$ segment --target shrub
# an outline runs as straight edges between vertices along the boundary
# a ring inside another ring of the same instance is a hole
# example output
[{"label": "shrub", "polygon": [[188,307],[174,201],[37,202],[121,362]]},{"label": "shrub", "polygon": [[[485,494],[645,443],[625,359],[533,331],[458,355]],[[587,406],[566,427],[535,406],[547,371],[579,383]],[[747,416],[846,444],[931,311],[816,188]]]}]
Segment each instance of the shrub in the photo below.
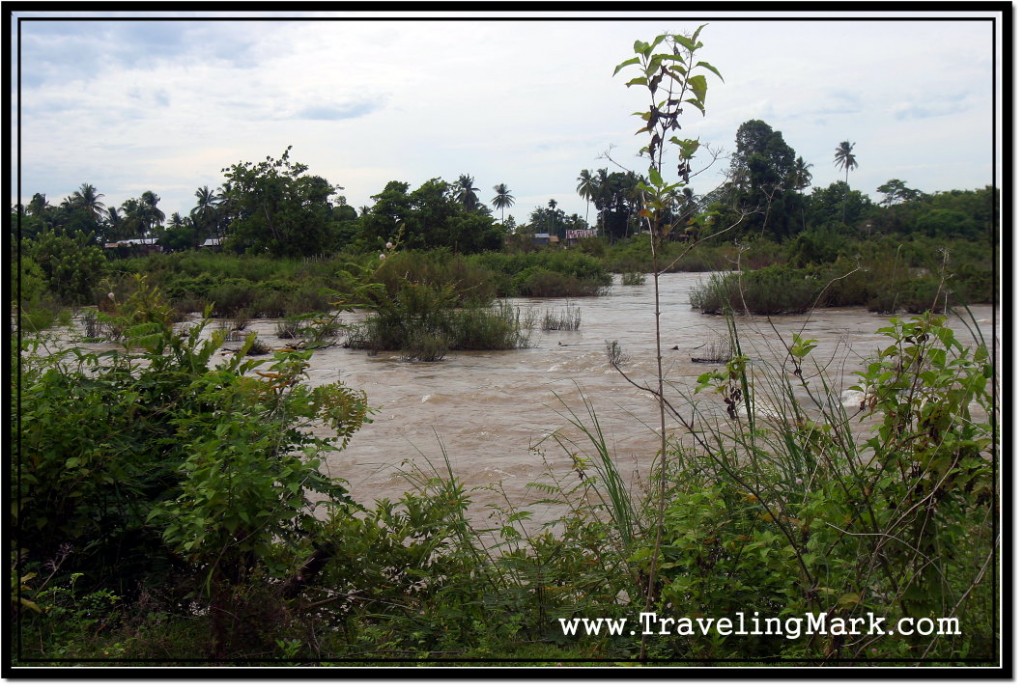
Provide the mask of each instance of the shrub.
[{"label": "shrub", "polygon": [[[679,451],[680,470],[665,518],[664,562],[661,572],[661,609],[712,617],[757,612],[761,620],[811,614],[848,618],[871,613],[894,621],[903,616],[958,617],[963,636],[873,636],[862,627],[857,635],[832,629],[816,636],[731,638],[699,637],[660,642],[663,654],[718,658],[794,657],[831,659],[987,657],[997,645],[993,627],[995,467],[999,464],[992,362],[985,344],[962,346],[942,317],[926,315],[879,329],[890,343],[866,364],[854,389],[864,395],[863,415],[875,425],[859,438],[835,388],[825,375],[812,375],[814,342],[794,336],[789,355],[796,367],[795,379],[770,364],[763,369],[740,353],[724,369],[702,375],[698,389],[711,388],[734,406],[728,422],[716,424],[707,408],[694,400],[695,423],[683,420],[695,447]],[[812,410],[800,400],[815,400]]]},{"label": "shrub", "polygon": [[[67,553],[66,571],[86,574],[79,586],[87,593],[109,589],[120,597],[141,588],[174,587],[183,581],[211,613],[212,653],[223,653],[230,634],[228,621],[245,612],[247,584],[287,577],[313,551],[320,521],[311,510],[313,496],[328,497],[336,507],[349,501],[344,485],[323,475],[320,466],[326,451],[344,446],[368,416],[365,396],[337,384],[310,388],[300,383],[308,363],[308,353],[276,353],[270,361],[245,361],[256,337],[252,335],[237,355],[211,370],[208,361],[220,346],[219,340],[200,341],[201,323],[182,336],[167,329],[136,331],[125,352],[109,354],[109,359],[73,350],[42,357],[24,353],[21,359],[21,413],[14,437],[18,440],[17,505],[14,515],[20,560],[26,570]],[[312,431],[309,422],[326,422],[329,437]],[[245,376],[260,364],[267,367],[261,376]]]},{"label": "shrub", "polygon": [[709,282],[691,290],[690,297],[691,306],[706,314],[721,314],[727,311],[768,315],[802,313],[807,311],[815,302],[822,288],[822,283],[816,276],[780,267],[769,268],[730,274],[716,274],[710,277]]},{"label": "shrub", "polygon": [[635,271],[631,272],[626,272],[621,275],[621,284],[624,286],[640,286],[646,284],[646,274],[639,271]]},{"label": "shrub", "polygon": [[546,331],[558,330],[569,331],[575,331],[579,330],[581,322],[581,308],[568,302],[559,314],[553,314],[550,310],[546,311],[541,324],[541,328]]}]

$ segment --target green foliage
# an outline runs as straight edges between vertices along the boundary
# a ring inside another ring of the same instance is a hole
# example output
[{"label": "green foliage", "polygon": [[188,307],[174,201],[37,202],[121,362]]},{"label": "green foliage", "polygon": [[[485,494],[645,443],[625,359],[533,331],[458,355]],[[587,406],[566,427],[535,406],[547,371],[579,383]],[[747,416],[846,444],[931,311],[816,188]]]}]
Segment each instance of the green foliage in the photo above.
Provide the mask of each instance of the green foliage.
[{"label": "green foliage", "polygon": [[[864,393],[863,413],[872,431],[858,438],[835,389],[810,358],[815,343],[795,336],[789,352],[797,366],[796,380],[745,364],[736,377],[722,373],[706,381],[734,382],[740,411],[733,422],[690,427],[697,449],[679,451],[682,468],[666,518],[666,561],[662,566],[662,609],[702,616],[732,616],[734,612],[759,612],[761,618],[814,615],[853,617],[871,613],[892,623],[901,617],[959,617],[963,636],[873,636],[868,632],[793,637],[700,638],[668,644],[666,653],[700,657],[930,658],[985,657],[994,653],[991,603],[993,595],[993,508],[998,500],[993,476],[999,461],[994,441],[996,416],[992,361],[981,341],[972,348],[961,344],[941,316],[926,315],[880,329],[891,343],[867,363],[854,390]],[[813,409],[801,403],[809,393]]]},{"label": "green foliage", "polygon": [[[200,412],[188,411],[174,420],[182,440],[182,460],[175,470],[182,479],[177,494],[153,507],[148,519],[163,528],[162,537],[171,549],[204,570],[207,587],[216,580],[240,581],[246,570],[260,566],[271,576],[281,577],[290,561],[281,557],[280,551],[295,549],[294,536],[313,533],[319,521],[307,510],[312,504],[306,492],[320,493],[337,506],[350,501],[343,485],[323,475],[319,468],[323,455],[329,450],[343,447],[367,417],[365,397],[336,384],[309,389],[298,384],[308,364],[309,353],[279,352],[255,378],[239,376],[261,364],[257,361],[237,362],[237,356],[225,370],[209,372],[190,383],[189,392]],[[323,438],[297,434],[296,427],[305,420],[322,419],[331,424],[336,436]]]},{"label": "green foliage", "polygon": [[[90,593],[106,587],[121,595],[141,586],[156,587],[191,583],[198,598],[201,585],[220,613],[214,636],[217,645],[224,644],[228,600],[242,608],[235,586],[257,574],[283,575],[309,547],[320,522],[311,511],[314,495],[339,505],[350,501],[343,484],[321,474],[324,453],[345,446],[369,414],[365,396],[336,383],[312,388],[302,384],[309,353],[281,352],[268,362],[245,359],[254,336],[230,360],[211,368],[208,363],[221,342],[200,340],[201,323],[182,336],[152,321],[126,330],[126,350],[94,355],[73,349],[48,355],[23,353],[15,364],[21,368],[20,415],[13,416],[18,462],[12,465],[12,482],[18,489],[12,515],[26,563],[44,563],[63,551],[70,554],[68,566],[88,576],[82,583]],[[309,425],[317,420],[333,430],[329,437],[315,432]]]},{"label": "green foliage", "polygon": [[624,272],[621,277],[621,282],[623,286],[638,286],[646,284],[646,274],[638,271]]},{"label": "green foliage", "polygon": [[445,248],[466,254],[500,249],[504,232],[485,209],[477,206],[472,177],[463,175],[458,183],[450,184],[439,178],[432,178],[411,193],[407,182],[390,181],[381,193],[373,196],[375,204],[360,220],[361,228],[357,244],[360,250],[369,250],[380,246],[402,229],[403,247],[410,250]]},{"label": "green foliage", "polygon": [[79,231],[68,234],[58,234],[52,231],[45,231],[34,239],[23,243],[23,252],[42,270],[49,292],[64,303],[74,305],[93,303],[97,287],[107,270],[107,264],[101,249],[95,245],[86,233]]},{"label": "green foliage", "polygon": [[582,320],[580,307],[567,302],[564,308],[557,314],[547,310],[542,318],[541,325],[542,330],[549,331],[557,330],[568,331],[578,331]]},{"label": "green foliage", "polygon": [[691,306],[706,314],[742,313],[763,314],[781,314],[804,313],[813,306],[823,286],[817,277],[799,270],[773,266],[768,268],[731,274],[713,274],[706,283],[691,290],[690,297]]},{"label": "green foliage", "polygon": [[289,146],[279,159],[268,157],[257,164],[240,162],[221,171],[225,174],[225,189],[229,190],[223,202],[234,210],[234,216],[228,228],[227,248],[250,253],[289,257],[311,256],[335,249],[338,243],[333,235],[331,197],[337,189],[321,177],[307,174],[308,165],[289,162]]}]

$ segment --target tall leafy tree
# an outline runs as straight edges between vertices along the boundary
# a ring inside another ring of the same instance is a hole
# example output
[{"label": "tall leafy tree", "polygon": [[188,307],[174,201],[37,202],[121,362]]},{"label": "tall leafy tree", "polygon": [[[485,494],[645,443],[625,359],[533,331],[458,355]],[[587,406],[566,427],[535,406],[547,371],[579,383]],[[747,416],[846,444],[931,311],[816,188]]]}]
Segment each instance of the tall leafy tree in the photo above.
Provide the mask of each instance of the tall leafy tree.
[{"label": "tall leafy tree", "polygon": [[336,244],[332,231],[332,207],[330,198],[338,189],[321,177],[306,174],[308,166],[290,161],[290,145],[278,159],[270,156],[257,164],[241,162],[223,170],[226,180],[222,190],[232,215],[228,231],[227,247],[240,251],[295,257],[308,256],[332,250]]},{"label": "tall leafy tree", "polygon": [[899,203],[910,201],[919,198],[923,193],[919,190],[908,188],[905,181],[897,179],[891,179],[884,184],[878,187],[876,191],[886,196],[882,203],[884,207],[889,207]]},{"label": "tall leafy tree", "polygon": [[505,183],[500,183],[493,188],[497,195],[492,200],[493,206],[501,212],[501,223],[504,224],[504,210],[511,207],[515,203],[515,198]]}]

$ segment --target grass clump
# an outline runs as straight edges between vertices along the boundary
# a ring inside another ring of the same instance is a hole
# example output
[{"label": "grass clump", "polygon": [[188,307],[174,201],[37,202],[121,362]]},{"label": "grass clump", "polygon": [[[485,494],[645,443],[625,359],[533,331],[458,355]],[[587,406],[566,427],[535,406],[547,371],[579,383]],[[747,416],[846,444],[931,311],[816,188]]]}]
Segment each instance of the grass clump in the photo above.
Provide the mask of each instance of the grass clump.
[{"label": "grass clump", "polygon": [[748,313],[765,315],[794,314],[804,313],[814,305],[822,286],[819,278],[803,271],[787,269],[782,267],[770,267],[763,269],[736,273],[712,275],[707,282],[691,290],[690,295],[691,306],[705,314],[722,314],[727,312]]},{"label": "grass clump", "polygon": [[542,331],[578,331],[580,327],[582,319],[580,307],[568,302],[558,313],[553,313],[550,309],[545,312],[541,324]]},{"label": "grass clump", "polygon": [[646,282],[646,274],[641,271],[628,271],[621,274],[621,284],[624,286],[643,286]]}]

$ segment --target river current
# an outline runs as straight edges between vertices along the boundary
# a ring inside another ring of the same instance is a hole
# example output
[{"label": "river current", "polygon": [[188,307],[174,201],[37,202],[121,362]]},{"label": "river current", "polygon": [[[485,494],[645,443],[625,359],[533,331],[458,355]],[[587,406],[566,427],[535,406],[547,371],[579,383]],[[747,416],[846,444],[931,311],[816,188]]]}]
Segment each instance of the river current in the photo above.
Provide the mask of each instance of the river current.
[{"label": "river current", "polygon": [[[529,348],[507,351],[453,352],[439,362],[412,362],[395,353],[370,354],[336,345],[313,352],[308,373],[311,386],[337,382],[366,392],[374,419],[355,434],[348,448],[328,456],[325,472],[345,480],[355,500],[370,507],[377,498],[397,499],[412,488],[410,476],[454,473],[474,498],[469,513],[475,524],[493,524],[493,506],[525,508],[545,495],[532,482],[573,484],[573,452],[594,459],[595,450],[573,421],[574,416],[592,428],[591,411],[595,415],[608,448],[623,477],[636,493],[643,490],[660,447],[658,407],[653,395],[634,386],[609,364],[606,344],[615,340],[629,359],[622,371],[638,384],[657,387],[653,278],[641,286],[623,286],[619,280],[598,298],[513,300],[522,313],[532,311],[537,321]],[[869,430],[874,421],[858,411],[858,399],[849,391],[866,359],[892,342],[875,332],[892,318],[859,308],[828,308],[797,316],[737,317],[736,326],[743,353],[751,358],[751,372],[762,382],[792,376],[793,364],[784,362],[794,332],[818,342],[803,372],[825,371],[833,389],[842,392],[855,430]],[[720,366],[696,361],[722,349],[729,334],[724,317],[701,314],[690,307],[689,292],[709,275],[677,272],[660,277],[664,374],[672,403],[685,414],[696,404],[705,414],[725,419],[724,403],[710,391],[693,396],[699,375]],[[581,320],[578,331],[542,331],[539,326],[546,311],[556,315],[568,306],[579,307]],[[998,317],[992,305],[973,305],[969,311],[989,345],[998,340]],[[283,347],[287,341],[276,336],[276,320],[256,320],[248,326],[271,348]],[[555,517],[557,507],[533,507],[533,526]],[[965,345],[972,337],[962,320],[953,315],[948,322]],[[683,439],[686,431],[668,421],[669,435]],[[758,415],[772,416],[770,404],[757,405]],[[88,349],[103,350],[109,346],[89,343]],[[359,319],[358,315],[344,315],[349,324]]]},{"label": "river current", "polygon": [[[534,331],[529,349],[493,352],[451,352],[442,362],[408,362],[396,354],[376,354],[336,347],[315,351],[309,371],[311,385],[340,381],[367,393],[374,421],[357,432],[348,448],[329,457],[326,471],[346,480],[355,499],[370,506],[377,497],[397,498],[410,488],[408,472],[447,473],[446,462],[475,498],[470,514],[475,521],[489,521],[490,506],[507,501],[520,508],[544,496],[530,483],[573,479],[571,450],[592,458],[595,450],[572,420],[573,415],[591,425],[588,407],[594,411],[611,454],[624,476],[637,492],[644,484],[660,447],[658,410],[654,397],[627,382],[608,362],[605,344],[616,340],[630,359],[623,369],[634,381],[655,387],[656,360],[653,281],[649,275],[645,286],[622,286],[618,279],[605,296],[567,300],[516,300],[513,304],[536,315],[538,324],[546,311],[557,314],[569,304],[580,308],[581,322],[579,331]],[[752,358],[752,367],[768,378],[793,368],[783,362],[794,332],[818,341],[810,368],[822,367],[840,392],[855,384],[865,359],[892,342],[875,332],[891,319],[860,308],[829,308],[798,316],[737,318],[737,329],[744,353]],[[723,345],[729,330],[723,317],[701,314],[690,307],[689,292],[708,275],[677,273],[660,277],[665,379],[677,390],[692,395],[699,375],[718,366],[694,361]],[[975,305],[970,310],[989,344],[994,337],[994,311],[992,305]],[[716,395],[707,391],[694,398],[711,413],[726,414]],[[276,343],[273,321],[255,324],[268,344]],[[954,315],[949,322],[965,343],[971,339],[966,328]],[[849,415],[858,419],[856,396],[847,397]],[[534,507],[534,521],[551,518],[550,511]],[[681,427],[668,424],[670,435],[685,436]],[[872,421],[860,418],[854,427],[869,428]],[[672,395],[677,405],[688,406],[682,396]]]}]

